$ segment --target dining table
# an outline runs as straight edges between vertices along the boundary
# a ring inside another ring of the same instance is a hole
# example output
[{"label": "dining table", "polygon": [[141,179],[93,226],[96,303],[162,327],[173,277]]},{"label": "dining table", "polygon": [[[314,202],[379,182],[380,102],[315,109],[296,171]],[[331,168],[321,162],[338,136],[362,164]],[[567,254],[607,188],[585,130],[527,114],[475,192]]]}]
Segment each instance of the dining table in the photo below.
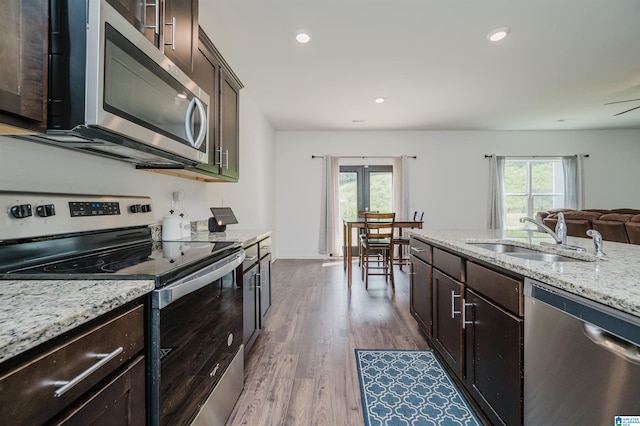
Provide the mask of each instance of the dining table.
[{"label": "dining table", "polygon": [[[348,287],[351,288],[352,282],[352,271],[353,267],[352,256],[352,229],[363,229],[365,225],[365,218],[358,218],[356,219],[343,219],[343,250],[344,268],[347,272],[347,277]],[[399,229],[399,233],[401,234],[403,229],[412,228],[422,229],[423,222],[421,221],[410,219],[395,219],[394,228]]]}]

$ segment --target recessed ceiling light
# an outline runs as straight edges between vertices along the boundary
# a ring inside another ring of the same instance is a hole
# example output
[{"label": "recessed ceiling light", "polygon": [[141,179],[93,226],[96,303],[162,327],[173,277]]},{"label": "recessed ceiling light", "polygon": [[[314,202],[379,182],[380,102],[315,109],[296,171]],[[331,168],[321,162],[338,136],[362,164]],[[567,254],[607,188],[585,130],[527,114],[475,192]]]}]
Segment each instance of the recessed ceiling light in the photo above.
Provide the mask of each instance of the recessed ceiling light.
[{"label": "recessed ceiling light", "polygon": [[505,28],[499,28],[492,31],[487,35],[487,39],[491,41],[492,42],[497,42],[502,40],[508,36],[510,32],[509,28],[503,27]]},{"label": "recessed ceiling light", "polygon": [[363,123],[366,121],[363,119],[355,119],[351,121],[354,123]]},{"label": "recessed ceiling light", "polygon": [[304,44],[309,42],[311,38],[309,34],[305,32],[300,32],[296,34],[296,40],[300,43]]},{"label": "recessed ceiling light", "polygon": [[373,100],[377,103],[383,103],[385,102],[385,98],[383,97],[377,97]]}]

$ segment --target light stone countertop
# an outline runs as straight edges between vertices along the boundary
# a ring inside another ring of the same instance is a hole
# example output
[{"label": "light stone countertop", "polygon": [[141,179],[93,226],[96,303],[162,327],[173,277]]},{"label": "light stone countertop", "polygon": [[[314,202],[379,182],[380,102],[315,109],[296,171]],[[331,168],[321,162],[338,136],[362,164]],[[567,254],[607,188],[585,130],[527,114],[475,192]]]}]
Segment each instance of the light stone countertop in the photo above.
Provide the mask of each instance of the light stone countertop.
[{"label": "light stone countertop", "polygon": [[8,359],[77,327],[91,320],[150,292],[154,289],[154,280],[0,280],[0,363]]},{"label": "light stone countertop", "polygon": [[[619,310],[640,317],[640,245],[627,244],[604,241],[605,259],[598,259],[593,255],[594,251],[592,240],[588,238],[568,237],[568,244],[586,248],[586,254],[576,255],[564,249],[539,245],[540,239],[551,242],[551,238],[545,238],[545,233],[529,232],[527,236],[519,237],[509,231],[469,230],[425,230],[412,230],[412,234],[425,242],[460,253],[467,257],[471,257],[561,289]],[[507,242],[540,250],[588,260],[584,262],[557,262],[553,263],[521,259],[468,244],[474,242]]]}]

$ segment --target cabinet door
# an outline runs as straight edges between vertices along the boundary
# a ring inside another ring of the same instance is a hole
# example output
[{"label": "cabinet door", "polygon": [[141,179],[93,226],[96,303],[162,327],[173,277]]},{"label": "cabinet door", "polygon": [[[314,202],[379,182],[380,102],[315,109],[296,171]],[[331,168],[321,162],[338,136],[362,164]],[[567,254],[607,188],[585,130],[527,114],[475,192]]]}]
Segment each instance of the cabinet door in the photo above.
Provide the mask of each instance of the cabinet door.
[{"label": "cabinet door", "polygon": [[198,38],[198,4],[197,0],[165,0],[164,7],[163,44],[164,48],[163,51],[166,56],[177,65],[186,73],[190,75],[193,68],[193,59],[197,50]]},{"label": "cabinet door", "polygon": [[245,354],[248,354],[249,349],[257,336],[259,329],[259,321],[256,308],[259,304],[257,294],[257,282],[259,265],[255,264],[250,269],[243,271],[243,342],[246,348]]},{"label": "cabinet door", "polygon": [[461,378],[463,377],[463,339],[462,316],[461,312],[463,292],[463,285],[433,267],[433,278],[432,282],[433,288],[433,310],[432,343],[453,371]]},{"label": "cabinet door", "polygon": [[201,46],[197,49],[194,63],[193,80],[210,96],[209,115],[209,157],[207,171],[214,173],[219,173],[218,158],[217,154],[218,150],[217,120],[217,102],[215,101],[218,95],[218,90],[216,86],[219,77],[220,67],[214,59],[212,53],[206,49],[206,45],[201,43]]},{"label": "cabinet door", "polygon": [[219,155],[221,159],[221,174],[228,177],[239,178],[239,89],[228,74],[223,69],[220,74],[220,104],[219,108],[220,120],[220,150]]},{"label": "cabinet door", "polygon": [[259,266],[260,270],[260,311],[260,328],[264,327],[266,317],[271,307],[272,302],[271,293],[271,256],[270,254],[260,260]]},{"label": "cabinet door", "polygon": [[430,339],[431,335],[431,328],[432,320],[431,316],[432,310],[432,297],[431,292],[432,266],[420,260],[412,254],[411,259],[410,304],[410,311],[421,329]]},{"label": "cabinet door", "polygon": [[148,0],[144,1],[136,0],[107,0],[110,5],[116,10],[151,42],[154,46],[159,47],[159,36],[160,28],[159,23],[161,19],[160,11],[161,5],[160,0]]},{"label": "cabinet door", "polygon": [[466,387],[494,424],[522,425],[523,369],[523,320],[501,308],[472,290],[467,290],[466,302],[471,304],[473,308],[467,308],[467,319],[471,321],[466,326]]},{"label": "cabinet door", "polygon": [[46,99],[48,25],[48,0],[5,0],[0,3],[0,20],[3,24],[3,33],[0,42],[0,122],[10,125],[42,132],[46,130]]}]

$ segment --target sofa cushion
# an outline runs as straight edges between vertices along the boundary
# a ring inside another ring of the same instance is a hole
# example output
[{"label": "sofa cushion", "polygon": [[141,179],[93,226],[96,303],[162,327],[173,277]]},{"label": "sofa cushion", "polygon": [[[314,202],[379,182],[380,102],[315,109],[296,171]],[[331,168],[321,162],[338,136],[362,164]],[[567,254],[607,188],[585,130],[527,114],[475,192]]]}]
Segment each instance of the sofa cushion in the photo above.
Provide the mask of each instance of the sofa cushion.
[{"label": "sofa cushion", "polygon": [[625,222],[625,229],[630,243],[635,244],[640,244],[640,214],[632,216],[629,222]]},{"label": "sofa cushion", "polygon": [[599,232],[604,240],[628,243],[630,242],[625,225],[625,223],[630,221],[633,215],[629,214],[611,213],[603,215],[598,219],[593,221],[593,228]]},{"label": "sofa cushion", "polygon": [[640,214],[640,210],[636,209],[626,208],[622,208],[618,209],[613,209],[612,212],[615,213],[623,214],[638,215]]}]

